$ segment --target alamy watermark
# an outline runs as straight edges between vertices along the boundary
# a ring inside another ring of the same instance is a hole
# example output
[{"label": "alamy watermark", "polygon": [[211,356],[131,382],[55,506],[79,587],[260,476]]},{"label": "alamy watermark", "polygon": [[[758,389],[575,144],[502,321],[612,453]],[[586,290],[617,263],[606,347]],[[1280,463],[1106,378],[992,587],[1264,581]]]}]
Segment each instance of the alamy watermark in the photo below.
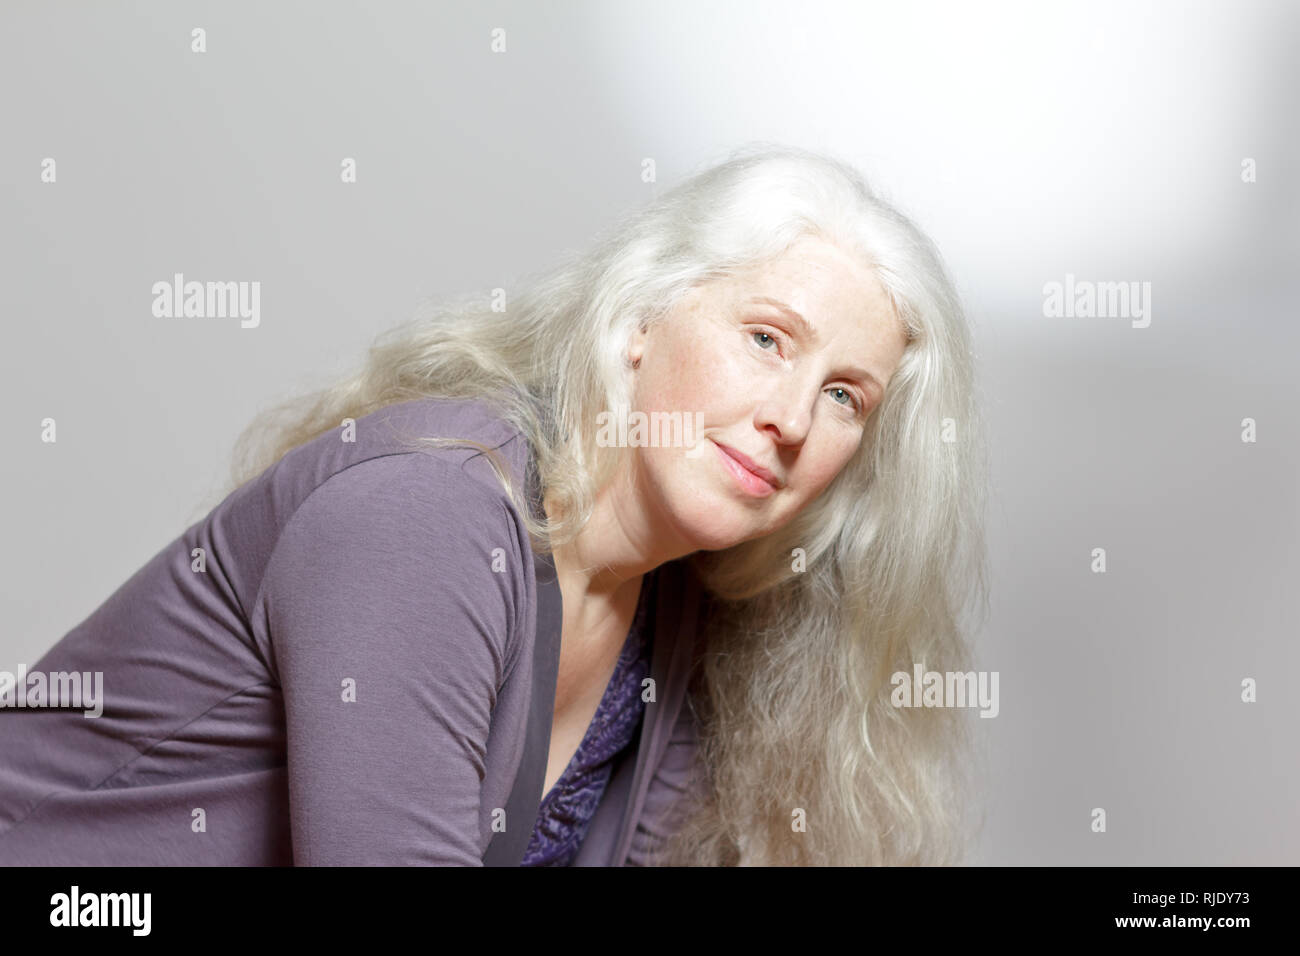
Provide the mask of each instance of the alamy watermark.
[{"label": "alamy watermark", "polygon": [[103,714],[103,672],[28,671],[25,665],[19,665],[18,674],[0,670],[0,708],[41,709],[83,709],[86,718],[97,718]]},{"label": "alamy watermark", "polygon": [[596,439],[598,447],[687,447],[689,457],[699,453],[703,446],[700,440],[704,428],[702,412],[629,411],[628,406],[620,406],[614,410],[601,411],[596,415],[597,427]]},{"label": "alamy watermark", "polygon": [[1151,281],[1126,281],[1112,282],[1076,281],[1074,275],[1067,273],[1064,284],[1057,281],[1047,282],[1043,287],[1043,315],[1049,318],[1074,317],[1131,318],[1133,328],[1147,328],[1151,321]]},{"label": "alamy watermark", "polygon": [[113,893],[81,893],[79,885],[72,885],[69,893],[56,893],[51,898],[50,925],[56,927],[129,927],[135,936],[148,936],[151,931],[151,892]]},{"label": "alamy watermark", "polygon": [[891,682],[895,687],[891,694],[891,704],[896,707],[980,707],[982,719],[996,717],[999,711],[998,694],[999,672],[949,672],[923,671],[922,665],[917,663],[912,674],[901,671],[892,674]]},{"label": "alamy watermark", "polygon": [[152,314],[156,317],[241,318],[241,328],[256,328],[260,323],[260,281],[186,282],[182,273],[175,273],[171,282],[156,281],[151,288],[153,295]]}]

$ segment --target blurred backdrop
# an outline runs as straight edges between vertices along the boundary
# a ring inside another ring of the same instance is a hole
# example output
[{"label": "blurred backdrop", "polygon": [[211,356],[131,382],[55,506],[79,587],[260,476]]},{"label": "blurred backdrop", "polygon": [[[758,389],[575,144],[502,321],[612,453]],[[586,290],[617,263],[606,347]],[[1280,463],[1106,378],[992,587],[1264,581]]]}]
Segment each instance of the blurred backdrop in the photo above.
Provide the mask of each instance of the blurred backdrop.
[{"label": "blurred backdrop", "polygon": [[[351,370],[377,333],[411,316],[422,298],[515,286],[647,199],[754,139],[826,150],[848,160],[935,239],[952,269],[974,326],[992,445],[992,613],[975,637],[979,667],[1000,672],[1000,714],[974,722],[988,770],[987,817],[972,864],[1300,864],[1296,590],[1300,575],[1299,295],[1300,5],[1284,2],[935,3],[689,2],[21,2],[0,7],[1,241],[6,312],[0,370],[4,598],[0,670],[30,664],[220,498],[235,437],[258,409]],[[155,317],[151,286],[178,273],[200,281],[260,281],[260,319]],[[1150,283],[1149,320],[1045,315],[1045,285],[1073,281]],[[1090,832],[1092,807],[1107,808],[1107,833]],[[42,419],[57,420],[57,443],[40,441]],[[1242,679],[1257,680],[1258,702],[1241,702]],[[1106,549],[1107,573],[1093,573],[1093,549]],[[357,181],[340,181],[350,157]]]}]

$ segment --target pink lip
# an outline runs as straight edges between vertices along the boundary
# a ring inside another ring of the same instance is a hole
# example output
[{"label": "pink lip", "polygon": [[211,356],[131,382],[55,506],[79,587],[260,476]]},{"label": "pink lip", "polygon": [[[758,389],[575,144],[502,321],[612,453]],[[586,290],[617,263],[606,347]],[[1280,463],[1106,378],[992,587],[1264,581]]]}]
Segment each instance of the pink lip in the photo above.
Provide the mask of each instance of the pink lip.
[{"label": "pink lip", "polygon": [[724,464],[733,475],[744,490],[753,495],[760,497],[765,497],[773,493],[779,486],[767,470],[755,465],[747,456],[715,441],[715,445],[719,450]]}]

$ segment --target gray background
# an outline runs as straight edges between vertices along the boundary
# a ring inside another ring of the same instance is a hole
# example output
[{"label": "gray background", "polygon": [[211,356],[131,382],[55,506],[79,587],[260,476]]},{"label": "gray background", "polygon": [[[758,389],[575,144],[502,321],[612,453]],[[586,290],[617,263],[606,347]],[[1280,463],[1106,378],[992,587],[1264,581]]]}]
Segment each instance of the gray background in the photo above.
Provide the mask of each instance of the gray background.
[{"label": "gray background", "polygon": [[[32,662],[217,500],[234,438],[255,410],[352,369],[376,333],[410,316],[422,297],[509,287],[669,185],[757,138],[828,149],[850,160],[934,237],[954,271],[975,327],[993,444],[992,615],[977,637],[978,667],[1001,672],[1000,716],[976,722],[991,774],[987,823],[972,864],[1300,864],[1297,750],[1298,425],[1297,206],[1300,6],[1289,3],[922,4],[708,3],[222,3],[12,3],[0,7],[0,95],[4,95],[0,243],[6,313],[2,374],[4,593],[0,670]],[[151,284],[177,272],[191,279],[262,282],[261,327],[241,330],[238,318],[153,318]],[[1042,286],[1069,273],[1086,280],[1152,282],[1151,327],[1116,318],[1045,319]],[[1091,807],[1108,809],[1108,833],[1089,831]],[[358,183],[339,183],[340,160],[357,158]],[[1259,702],[1239,702],[1241,678],[1258,680]],[[208,52],[190,53],[192,27],[207,28]],[[40,420],[57,419],[58,444],[40,442]],[[58,184],[39,182],[44,157],[57,159]],[[1092,548],[1107,549],[1109,573],[1091,573]],[[1258,421],[1258,443],[1239,440],[1244,417]],[[490,30],[506,29],[507,53],[490,52]],[[1258,182],[1241,182],[1242,158],[1258,161]],[[657,161],[658,184],[641,182],[643,158]]]}]

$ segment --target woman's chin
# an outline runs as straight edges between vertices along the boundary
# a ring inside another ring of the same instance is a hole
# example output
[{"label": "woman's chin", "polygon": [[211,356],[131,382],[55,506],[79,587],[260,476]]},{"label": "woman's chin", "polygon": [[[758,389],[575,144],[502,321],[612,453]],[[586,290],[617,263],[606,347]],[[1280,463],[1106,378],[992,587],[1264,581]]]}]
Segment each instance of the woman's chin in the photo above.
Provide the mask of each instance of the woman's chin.
[{"label": "woman's chin", "polygon": [[743,531],[739,529],[719,529],[716,524],[706,528],[698,529],[691,539],[697,550],[710,551],[719,551],[728,549],[743,543],[753,537],[752,531],[748,529]]}]

